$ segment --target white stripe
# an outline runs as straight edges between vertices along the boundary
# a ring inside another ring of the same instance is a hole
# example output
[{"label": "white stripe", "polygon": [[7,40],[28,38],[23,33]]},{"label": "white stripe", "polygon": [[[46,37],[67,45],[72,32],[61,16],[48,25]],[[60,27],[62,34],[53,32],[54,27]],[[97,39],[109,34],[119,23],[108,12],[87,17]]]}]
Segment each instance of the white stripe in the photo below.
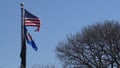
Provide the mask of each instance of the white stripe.
[{"label": "white stripe", "polygon": [[34,22],[38,22],[39,24],[39,21],[24,21],[27,22],[32,22],[30,23]]},{"label": "white stripe", "polygon": [[32,26],[39,26],[39,24],[35,24],[29,23],[24,25],[29,26],[31,25]]}]

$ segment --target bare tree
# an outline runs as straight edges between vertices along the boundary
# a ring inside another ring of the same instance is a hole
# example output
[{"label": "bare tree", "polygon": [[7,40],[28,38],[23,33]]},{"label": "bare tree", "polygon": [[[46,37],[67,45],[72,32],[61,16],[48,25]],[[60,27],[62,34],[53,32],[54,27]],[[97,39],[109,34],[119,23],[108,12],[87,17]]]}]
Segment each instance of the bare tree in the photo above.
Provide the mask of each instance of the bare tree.
[{"label": "bare tree", "polygon": [[56,68],[56,66],[51,64],[48,64],[44,65],[33,65],[32,68]]},{"label": "bare tree", "polygon": [[69,67],[74,68],[114,68],[112,67],[120,68],[120,26],[119,22],[111,21],[104,21],[106,22],[96,24],[86,27],[81,31],[83,32],[78,32],[77,34],[73,35],[67,36],[67,40],[65,41],[60,42],[57,44],[56,51],[56,55],[59,60],[63,62],[63,67],[66,68],[71,68]]}]

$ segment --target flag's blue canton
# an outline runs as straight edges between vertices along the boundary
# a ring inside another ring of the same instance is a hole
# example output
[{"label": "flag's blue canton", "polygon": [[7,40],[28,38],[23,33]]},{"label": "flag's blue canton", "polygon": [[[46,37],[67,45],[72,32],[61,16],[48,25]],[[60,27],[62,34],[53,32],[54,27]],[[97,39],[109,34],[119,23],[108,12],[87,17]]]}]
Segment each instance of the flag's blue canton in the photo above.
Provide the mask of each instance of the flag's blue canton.
[{"label": "flag's blue canton", "polygon": [[25,12],[25,18],[39,18],[35,16],[29,12],[25,9],[24,8]]},{"label": "flag's blue canton", "polygon": [[32,47],[36,52],[38,49],[36,45],[29,32],[28,33],[26,26],[25,28],[25,34],[27,43],[32,46]]}]

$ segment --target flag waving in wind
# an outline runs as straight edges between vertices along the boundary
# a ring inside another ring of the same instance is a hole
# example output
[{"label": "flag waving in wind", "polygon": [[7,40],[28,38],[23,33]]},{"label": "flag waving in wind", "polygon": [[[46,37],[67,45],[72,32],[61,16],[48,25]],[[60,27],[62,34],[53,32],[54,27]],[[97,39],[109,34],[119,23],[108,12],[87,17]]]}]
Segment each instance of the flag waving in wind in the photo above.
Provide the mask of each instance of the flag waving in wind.
[{"label": "flag waving in wind", "polygon": [[36,16],[32,14],[25,9],[24,8],[25,13],[24,18],[25,16],[25,26],[29,26],[36,27],[38,28],[34,31],[39,31],[40,25],[40,19]]},{"label": "flag waving in wind", "polygon": [[32,37],[29,32],[28,33],[26,26],[25,28],[25,33],[24,31],[26,39],[26,40],[29,45],[31,45],[34,50],[37,51],[38,49],[33,39],[32,38]]},{"label": "flag waving in wind", "polygon": [[29,26],[33,27],[37,27],[38,28],[34,31],[39,31],[40,25],[40,19],[36,16],[32,14],[25,9],[24,10],[25,14],[24,15],[25,29],[25,33],[24,31],[25,34],[27,43],[32,46],[32,47],[36,52],[38,49],[33,39],[32,38],[32,37],[28,31],[26,27]]}]

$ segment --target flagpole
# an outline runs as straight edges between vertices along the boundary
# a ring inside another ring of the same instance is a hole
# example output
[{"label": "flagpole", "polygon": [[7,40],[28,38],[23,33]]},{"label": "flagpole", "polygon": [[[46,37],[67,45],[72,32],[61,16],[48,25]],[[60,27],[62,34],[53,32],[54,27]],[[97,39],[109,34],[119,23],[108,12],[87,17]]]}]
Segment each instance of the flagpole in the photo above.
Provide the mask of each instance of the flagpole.
[{"label": "flagpole", "polygon": [[24,24],[25,26],[24,21],[24,3],[21,3],[21,51],[20,55],[21,59],[21,63],[20,68],[26,68],[26,45],[25,34],[24,31],[25,33],[24,28]]}]

